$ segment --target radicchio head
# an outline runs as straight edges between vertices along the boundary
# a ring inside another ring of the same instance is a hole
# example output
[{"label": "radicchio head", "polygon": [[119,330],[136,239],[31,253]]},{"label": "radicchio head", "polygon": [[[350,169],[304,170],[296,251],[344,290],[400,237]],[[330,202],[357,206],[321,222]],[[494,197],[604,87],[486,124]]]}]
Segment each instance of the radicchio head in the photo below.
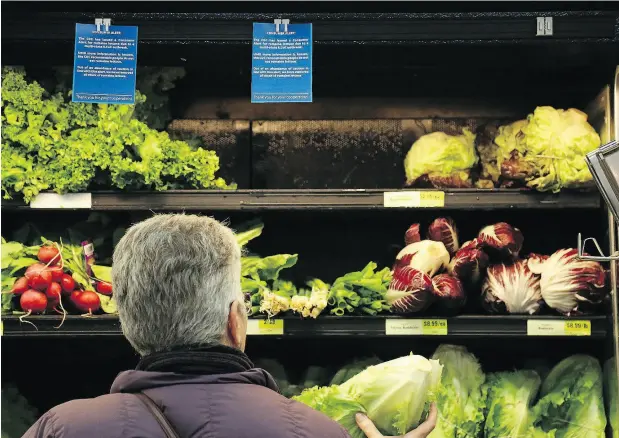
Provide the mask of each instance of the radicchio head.
[{"label": "radicchio head", "polygon": [[484,227],[480,232],[478,236],[479,246],[488,251],[493,255],[497,255],[503,258],[516,259],[521,251],[523,243],[523,236],[520,230],[511,226],[509,223],[502,222]]},{"label": "radicchio head", "polygon": [[408,245],[421,241],[420,230],[420,224],[418,223],[413,223],[408,229],[405,234],[405,244]]},{"label": "radicchio head", "polygon": [[590,313],[603,302],[608,292],[606,285],[606,274],[604,269],[598,262],[579,259],[577,249],[560,249],[546,259],[540,258],[532,258],[530,262],[531,270],[537,274],[541,275],[540,283],[542,296],[548,306],[566,315],[583,314]]},{"label": "radicchio head", "polygon": [[396,261],[394,265],[394,269],[400,267],[407,266],[420,271],[431,277],[443,270],[448,266],[450,259],[449,254],[443,243],[430,240],[423,240],[406,246],[396,257]]},{"label": "radicchio head", "polygon": [[452,275],[445,274],[441,274],[432,278],[433,290],[434,297],[437,298],[437,306],[443,311],[449,313],[455,313],[463,307],[466,303],[466,296],[464,288],[460,280]]},{"label": "radicchio head", "polygon": [[463,281],[468,281],[477,282],[480,278],[482,270],[488,266],[488,255],[479,246],[478,238],[465,243],[456,253],[449,264],[448,271],[449,273]]},{"label": "radicchio head", "polygon": [[453,256],[459,248],[459,242],[457,229],[454,221],[450,218],[439,217],[430,224],[427,235],[430,240],[442,242],[451,256]]},{"label": "radicchio head", "polygon": [[482,286],[483,306],[488,310],[495,313],[534,314],[539,311],[543,303],[540,285],[540,277],[532,272],[529,268],[526,260],[519,260],[512,263],[492,265],[487,269],[487,276]]},{"label": "radicchio head", "polygon": [[391,307],[391,311],[395,313],[412,313],[419,312],[426,309],[432,303],[432,293],[433,287],[431,278],[423,272],[408,266],[402,266],[395,269],[393,273],[393,277],[385,297],[387,304]]}]

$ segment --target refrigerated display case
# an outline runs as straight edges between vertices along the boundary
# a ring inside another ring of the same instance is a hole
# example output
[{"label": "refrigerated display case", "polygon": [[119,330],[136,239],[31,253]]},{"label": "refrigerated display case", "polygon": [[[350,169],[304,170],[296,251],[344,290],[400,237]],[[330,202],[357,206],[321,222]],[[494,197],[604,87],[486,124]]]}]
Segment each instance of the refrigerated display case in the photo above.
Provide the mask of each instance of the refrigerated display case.
[{"label": "refrigerated display case", "polygon": [[[3,13],[3,66],[24,66],[30,80],[36,80],[49,89],[71,76],[75,24],[106,16],[114,23],[139,26],[138,90],[143,77],[147,96],[159,98],[144,119],[155,129],[169,131],[171,138],[200,142],[216,152],[222,166],[218,175],[238,186],[234,189],[125,190],[94,183],[88,187],[88,199],[67,209],[58,204],[28,205],[18,195],[2,202],[2,235],[8,242],[63,234],[70,227],[97,244],[97,262],[103,263],[124,227],[156,212],[197,212],[230,221],[233,227],[258,219],[265,225],[261,235],[247,244],[252,253],[298,255],[298,260],[280,275],[300,288],[312,277],[332,282],[375,261],[377,269],[392,268],[410,224],[421,223],[422,240],[431,221],[444,216],[454,219],[461,244],[476,237],[484,226],[505,222],[519,229],[525,238],[521,255],[554,253],[561,248],[576,248],[578,234],[596,239],[608,255],[617,252],[617,226],[594,186],[555,193],[497,186],[493,188],[405,187],[405,157],[414,142],[434,131],[458,136],[466,128],[477,135],[477,144],[496,137],[498,127],[527,118],[539,105],[584,110],[603,144],[618,138],[617,77],[619,42],[616,29],[619,12],[609,4],[514,4],[509,6],[409,5],[357,6],[297,4],[274,10],[275,5],[246,5],[248,13],[230,12],[222,5],[152,4],[14,4]],[[544,305],[531,314],[510,314],[482,304],[482,285],[467,285],[467,304],[450,313],[436,306],[405,315],[343,307],[343,317],[330,306],[315,318],[286,312],[268,318],[276,323],[265,327],[258,296],[249,326],[248,355],[279,377],[287,395],[297,394],[307,381],[326,385],[339,369],[354,359],[370,357],[386,360],[412,352],[430,357],[440,344],[461,344],[476,356],[486,374],[517,369],[534,369],[544,378],[557,363],[577,353],[594,357],[601,365],[618,354],[617,264],[605,263],[608,274],[603,302],[590,311],[560,313]],[[49,314],[25,317],[3,312],[3,387],[13,384],[40,413],[63,401],[106,393],[115,374],[136,364],[137,356],[122,337],[117,316],[99,311],[93,316]],[[250,104],[252,22],[268,22],[285,15],[293,22],[312,22],[314,27],[314,102],[310,104]],[[552,35],[538,35],[538,18],[552,18]],[[30,364],[42,364],[47,383],[32,378]],[[163,86],[165,71],[174,78],[172,86]],[[430,192],[440,200],[420,202]]]}]

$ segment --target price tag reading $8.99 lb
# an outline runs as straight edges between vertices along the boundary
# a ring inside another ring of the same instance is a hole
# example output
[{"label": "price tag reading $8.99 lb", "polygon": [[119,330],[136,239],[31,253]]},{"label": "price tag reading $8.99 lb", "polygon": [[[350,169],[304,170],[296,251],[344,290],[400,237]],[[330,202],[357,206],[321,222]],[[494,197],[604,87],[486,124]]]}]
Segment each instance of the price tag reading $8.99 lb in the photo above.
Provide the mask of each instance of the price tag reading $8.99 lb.
[{"label": "price tag reading $8.99 lb", "polygon": [[250,319],[248,322],[247,333],[249,335],[280,335],[280,336],[284,334],[284,321],[281,319],[277,319],[255,320]]},{"label": "price tag reading $8.99 lb", "polygon": [[591,322],[588,320],[567,320],[569,321],[536,319],[527,321],[527,336],[591,336]]},{"label": "price tag reading $8.99 lb", "polygon": [[591,325],[590,321],[586,320],[565,321],[565,334],[569,336],[591,336]]}]

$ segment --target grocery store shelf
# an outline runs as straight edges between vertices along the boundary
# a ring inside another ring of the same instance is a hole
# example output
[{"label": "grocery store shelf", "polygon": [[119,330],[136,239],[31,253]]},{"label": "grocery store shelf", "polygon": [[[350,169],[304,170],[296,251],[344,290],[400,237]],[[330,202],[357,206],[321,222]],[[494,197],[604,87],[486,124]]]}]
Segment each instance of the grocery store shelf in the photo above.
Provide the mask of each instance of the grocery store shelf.
[{"label": "grocery store shelf", "polygon": [[[386,328],[391,321],[420,323],[424,321],[444,321],[447,333],[442,336],[466,338],[470,337],[515,338],[528,336],[528,322],[533,321],[558,324],[575,319],[553,316],[516,316],[465,315],[441,319],[427,319],[430,317],[402,318],[364,317],[324,317],[313,320],[303,320],[299,318],[284,318],[280,327],[283,333],[269,333],[275,337],[301,337],[305,338],[324,337],[355,337],[359,336],[370,337],[397,336],[437,336],[420,333],[395,333],[386,334]],[[58,316],[40,316],[28,318],[36,325],[36,330],[32,325],[20,322],[18,316],[3,316],[3,336],[8,337],[71,337],[94,336],[121,336],[120,324],[117,317],[106,315],[87,318],[79,316],[68,316],[63,325],[56,329],[62,318]],[[606,316],[591,316],[577,319],[590,321],[591,326],[590,335],[585,338],[605,339],[609,325]],[[250,334],[258,335],[267,333],[259,333],[256,329],[257,324],[249,324],[255,328],[250,330]]]},{"label": "grocery store shelf", "polygon": [[[361,210],[391,208],[384,205],[384,193],[397,193],[424,192],[412,190],[250,190],[225,191],[183,190],[160,192],[92,192],[91,203],[82,207],[93,210],[108,211],[149,210],[157,211],[174,210],[194,211],[215,210],[233,211],[290,210],[325,210],[354,209]],[[554,195],[550,194],[512,190],[462,190],[454,189],[444,191],[444,208],[452,209],[481,210],[518,208],[533,209],[563,209],[567,208],[588,209],[600,208],[601,200],[597,193],[566,192]],[[32,208],[16,201],[2,201],[2,209],[27,209]],[[47,209],[63,209],[62,205],[46,205]]]},{"label": "grocery store shelf", "polygon": [[[610,12],[583,11],[578,12],[450,13],[379,13],[292,13],[285,16],[293,22],[309,22],[314,24],[314,40],[318,43],[382,43],[398,41],[403,42],[480,42],[523,41],[534,42],[576,40],[612,41],[616,38],[615,28],[616,13]],[[281,18],[281,14],[233,13],[104,13],[114,24],[139,25],[140,43],[248,43],[252,41],[252,22],[271,22],[277,18]],[[96,14],[79,12],[37,12],[28,7],[26,15],[23,11],[8,11],[2,35],[7,41],[73,41],[75,24],[93,22]],[[554,33],[552,38],[538,38],[536,30],[536,17],[547,17],[554,18]]]}]

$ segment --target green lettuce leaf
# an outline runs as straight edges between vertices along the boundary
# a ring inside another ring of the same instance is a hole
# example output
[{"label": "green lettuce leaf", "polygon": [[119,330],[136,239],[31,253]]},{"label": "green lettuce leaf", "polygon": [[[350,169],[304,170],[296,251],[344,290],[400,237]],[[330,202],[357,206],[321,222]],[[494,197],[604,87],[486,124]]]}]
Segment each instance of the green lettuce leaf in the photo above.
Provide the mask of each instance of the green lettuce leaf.
[{"label": "green lettuce leaf", "polygon": [[529,370],[522,370],[513,372],[501,372],[488,375],[486,385],[488,393],[486,419],[484,429],[484,438],[531,438],[541,431],[534,431],[532,427],[531,406],[534,402],[541,384],[541,379],[535,371]]},{"label": "green lettuce leaf", "polygon": [[612,358],[607,361],[604,366],[604,398],[606,402],[606,410],[608,415],[608,419],[612,432],[612,438],[619,438],[619,417],[618,392],[619,392],[617,376],[616,359]]},{"label": "green lettuce leaf", "polygon": [[443,368],[441,379],[441,388],[437,397],[437,405],[439,412],[439,417],[436,428],[428,437],[432,438],[460,438],[477,437],[482,433],[484,421],[484,413],[487,395],[487,389],[484,384],[486,379],[478,360],[465,347],[452,345],[440,345],[431,358],[439,361]]},{"label": "green lettuce leaf", "polygon": [[404,165],[406,174],[407,184],[410,185],[423,175],[430,174],[445,177],[449,177],[456,173],[472,169],[479,162],[474,143],[476,136],[467,129],[464,129],[462,135],[449,135],[442,132],[434,132],[420,137],[412,146],[405,158]]},{"label": "green lettuce leaf", "polygon": [[517,168],[519,173],[524,177],[527,186],[537,190],[557,192],[562,188],[575,188],[591,185],[592,176],[585,161],[585,155],[599,147],[601,143],[599,135],[587,121],[587,115],[581,111],[571,108],[567,110],[556,109],[549,106],[540,106],[528,118],[500,128],[494,143],[498,146],[497,163],[500,169],[503,162],[511,160],[510,168]]},{"label": "green lettuce leaf", "polygon": [[281,270],[294,266],[298,260],[298,255],[282,254],[261,258],[257,257],[249,257],[243,258],[242,262],[241,275],[262,280],[276,280],[279,276]]},{"label": "green lettuce leaf", "polygon": [[429,406],[429,402],[434,400],[440,387],[441,372],[443,367],[436,361],[412,354],[370,367],[339,386],[349,394],[365,408],[368,416],[383,433],[389,435],[402,435],[418,426]]},{"label": "green lettuce leaf", "polygon": [[363,406],[352,396],[338,386],[331,386],[327,387],[315,387],[304,390],[299,396],[293,397],[293,399],[309,406],[325,414],[337,422],[346,429],[352,438],[365,438],[365,434],[358,428],[355,418],[356,413],[360,412],[365,413],[366,411]]},{"label": "green lettuce leaf", "polygon": [[534,425],[547,433],[555,432],[555,438],[604,438],[607,419],[604,411],[603,400],[602,370],[598,360],[590,356],[584,355],[574,355],[565,359],[555,366],[543,382],[540,393],[540,398],[533,410]]}]

